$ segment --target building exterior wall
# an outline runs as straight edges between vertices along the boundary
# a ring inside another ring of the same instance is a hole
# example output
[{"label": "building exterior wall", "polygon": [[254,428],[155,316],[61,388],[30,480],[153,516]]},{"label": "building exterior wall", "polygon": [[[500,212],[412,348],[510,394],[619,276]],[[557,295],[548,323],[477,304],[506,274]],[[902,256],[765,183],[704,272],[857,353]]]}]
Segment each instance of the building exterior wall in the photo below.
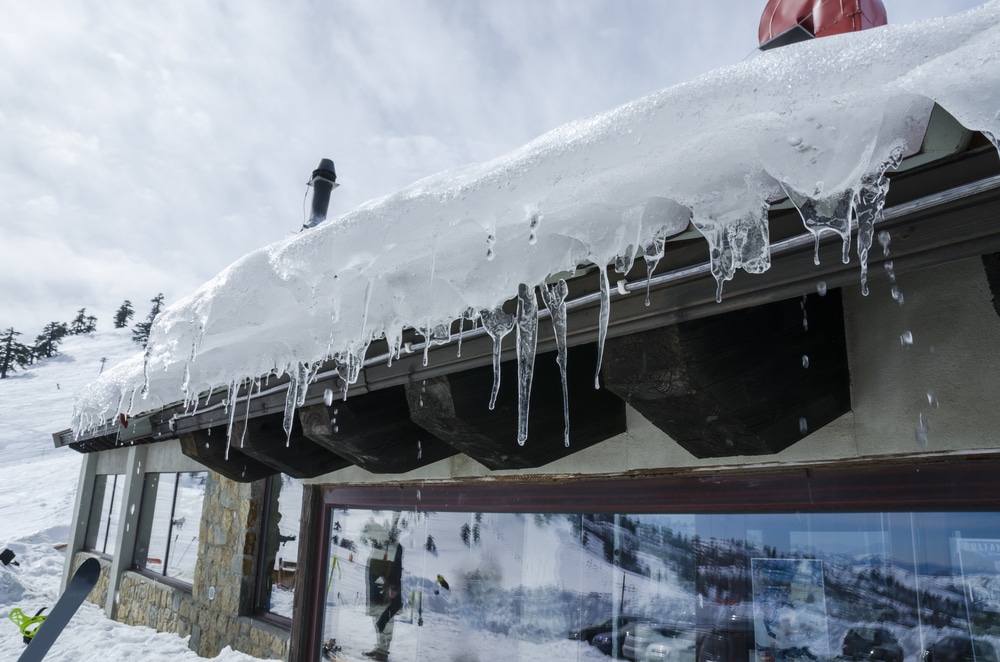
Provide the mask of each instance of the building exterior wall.
[{"label": "building exterior wall", "polygon": [[[871,295],[862,297],[859,286],[844,288],[843,297],[851,387],[852,411],[781,452],[771,455],[697,459],[631,408],[627,409],[627,432],[542,467],[512,471],[492,471],[461,454],[408,473],[390,476],[375,475],[354,466],[306,481],[318,484],[379,484],[420,480],[462,480],[488,477],[537,475],[542,476],[607,475],[654,470],[701,470],[708,468],[851,460],[866,457],[920,455],[961,451],[998,452],[1000,443],[993,431],[1000,429],[1000,380],[1000,317],[995,313],[982,261],[977,257],[901,275],[895,283],[905,297],[901,306],[890,295],[890,283],[878,274],[871,274]],[[926,445],[916,439],[921,411],[930,422]],[[914,345],[901,347],[900,335],[910,330]],[[929,391],[937,398],[937,408],[928,402]]]},{"label": "building exterior wall", "polygon": [[[286,659],[288,646],[288,631],[252,617],[254,586],[264,493],[263,483],[240,484],[209,472],[200,526],[198,563],[190,589],[137,571],[127,570],[122,573],[114,599],[108,600],[112,562],[99,556],[102,568],[101,579],[87,600],[100,605],[113,605],[113,618],[127,624],[145,626],[191,638],[188,645],[200,655],[214,658],[226,645],[253,656],[269,659]],[[73,559],[73,569],[93,554],[79,551]]]}]

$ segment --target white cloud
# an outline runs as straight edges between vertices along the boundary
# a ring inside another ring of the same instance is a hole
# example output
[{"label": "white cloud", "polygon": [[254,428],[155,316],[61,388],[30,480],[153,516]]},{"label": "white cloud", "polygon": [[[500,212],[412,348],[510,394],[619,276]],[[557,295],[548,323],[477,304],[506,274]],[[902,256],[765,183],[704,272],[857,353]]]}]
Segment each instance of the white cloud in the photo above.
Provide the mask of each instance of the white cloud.
[{"label": "white cloud", "polygon": [[[564,122],[603,110],[745,57],[754,49],[762,2],[707,0],[697,3],[597,0],[512,1],[488,3],[425,0],[160,3],[106,4],[72,0],[6,4],[0,33],[0,247],[8,258],[0,262],[0,323],[34,335],[46,321],[69,318],[81,307],[98,316],[103,329],[124,297],[141,304],[161,290],[174,302],[246,252],[299,229],[306,178],[322,156],[335,159],[342,186],[332,197],[331,216],[440,170],[495,157]],[[909,2],[889,4],[890,19],[953,13],[976,2]]]}]

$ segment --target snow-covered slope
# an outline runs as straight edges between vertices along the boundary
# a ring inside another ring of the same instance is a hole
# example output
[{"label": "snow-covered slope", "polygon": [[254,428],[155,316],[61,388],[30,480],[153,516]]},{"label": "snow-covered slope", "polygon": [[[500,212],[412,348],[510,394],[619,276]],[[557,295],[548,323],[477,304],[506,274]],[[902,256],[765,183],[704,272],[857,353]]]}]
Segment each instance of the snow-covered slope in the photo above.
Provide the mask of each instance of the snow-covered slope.
[{"label": "snow-covered slope", "polygon": [[[74,393],[99,374],[103,358],[108,367],[138,352],[128,329],[66,338],[60,348],[60,355],[0,381],[0,518],[0,548],[7,547],[15,552],[20,566],[0,566],[0,659],[15,659],[24,647],[19,631],[7,617],[15,606],[32,615],[41,607],[51,607],[58,596],[65,555],[54,546],[67,539],[82,456],[70,449],[54,449],[51,433],[67,427],[72,411]],[[123,662],[127,660],[201,660],[180,637],[146,628],[130,627],[107,619],[100,608],[88,603],[83,606],[46,658],[47,662]],[[244,662],[255,659],[238,652],[224,651],[217,659],[227,662]]]}]

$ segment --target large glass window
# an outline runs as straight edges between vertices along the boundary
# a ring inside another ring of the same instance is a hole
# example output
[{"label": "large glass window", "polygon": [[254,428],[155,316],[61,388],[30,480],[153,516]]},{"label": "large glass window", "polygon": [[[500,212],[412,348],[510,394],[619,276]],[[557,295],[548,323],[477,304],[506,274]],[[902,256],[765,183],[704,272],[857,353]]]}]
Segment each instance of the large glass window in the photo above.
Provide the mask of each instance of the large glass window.
[{"label": "large glass window", "polygon": [[267,497],[268,505],[264,522],[265,532],[261,554],[261,568],[258,584],[258,608],[290,619],[293,611],[294,587],[298,553],[298,540],[303,492],[302,481],[280,474],[269,479]]},{"label": "large glass window", "polygon": [[134,560],[135,565],[186,583],[192,583],[197,559],[200,524],[207,472],[188,472],[184,473],[150,473],[145,476]]},{"label": "large glass window", "polygon": [[403,511],[328,507],[326,566],[323,579],[323,647],[339,659],[387,659],[402,660],[493,659],[501,650],[504,660],[600,660],[609,654],[631,660],[673,660],[677,662],[809,662],[844,659],[890,662],[998,661],[1000,646],[1000,512],[874,512],[664,515],[644,513],[588,514]]},{"label": "large glass window", "polygon": [[103,554],[112,555],[115,549],[123,486],[119,475],[98,475],[95,479],[93,495],[87,526],[85,548]]}]

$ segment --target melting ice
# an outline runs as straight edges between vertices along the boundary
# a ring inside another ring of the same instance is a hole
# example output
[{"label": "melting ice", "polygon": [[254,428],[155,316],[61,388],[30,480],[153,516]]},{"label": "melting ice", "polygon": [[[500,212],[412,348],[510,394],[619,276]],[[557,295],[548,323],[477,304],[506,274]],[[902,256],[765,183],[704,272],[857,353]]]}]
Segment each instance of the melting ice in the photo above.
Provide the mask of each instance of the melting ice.
[{"label": "melting ice", "polygon": [[[246,255],[187,298],[162,312],[153,325],[147,352],[108,371],[78,397],[72,425],[79,432],[123,412],[137,414],[175,402],[195,405],[199,394],[270,375],[290,375],[285,432],[320,362],[335,360],[346,388],[359,377],[369,343],[381,337],[398,354],[404,329],[418,329],[429,345],[446,338],[453,322],[474,309],[493,340],[497,368],[503,340],[517,320],[501,308],[517,296],[519,285],[546,283],[554,275],[592,264],[602,271],[602,297],[609,302],[608,268],[626,268],[640,249],[651,272],[676,226],[664,231],[666,217],[684,226],[689,218],[705,237],[718,299],[738,268],[757,274],[770,266],[767,208],[787,194],[803,213],[806,228],[845,235],[851,222],[860,225],[858,253],[863,268],[884,200],[884,174],[895,154],[917,150],[932,101],[968,127],[994,139],[1000,132],[1000,3],[996,0],[962,15],[918,24],[893,26],[776,49],[593,117],[560,127],[506,156],[422,180],[403,190]],[[608,303],[602,303],[601,339],[605,335]]]}]

